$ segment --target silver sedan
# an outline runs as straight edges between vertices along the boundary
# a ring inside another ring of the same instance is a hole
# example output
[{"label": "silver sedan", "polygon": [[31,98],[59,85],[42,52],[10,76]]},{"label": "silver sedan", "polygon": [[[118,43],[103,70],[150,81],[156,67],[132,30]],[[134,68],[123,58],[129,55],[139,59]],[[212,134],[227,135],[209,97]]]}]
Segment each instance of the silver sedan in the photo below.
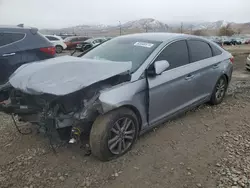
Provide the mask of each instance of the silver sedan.
[{"label": "silver sedan", "polygon": [[[49,118],[55,119],[51,125],[60,130],[71,131],[70,143],[74,143],[80,138],[80,134],[85,131],[89,137],[90,147],[92,154],[101,160],[106,161],[122,155],[129,151],[136,141],[138,136],[178,114],[188,110],[200,104],[208,102],[214,106],[222,102],[231,79],[233,68],[233,59],[232,55],[213,42],[205,39],[189,35],[164,33],[146,33],[122,36],[112,39],[94,48],[80,57],[60,57],[42,62],[29,64],[18,69],[12,76],[9,82],[15,89],[30,97],[43,98],[43,100],[28,100],[24,110],[30,109],[28,103],[34,102],[31,106],[38,106],[41,111],[37,123],[43,126],[49,126],[42,122]],[[6,112],[19,114],[21,120],[23,118],[19,108],[18,113],[5,106],[1,109]],[[34,101],[45,101],[46,106]],[[31,122],[26,113],[25,120]],[[32,122],[36,122],[33,117]]]}]

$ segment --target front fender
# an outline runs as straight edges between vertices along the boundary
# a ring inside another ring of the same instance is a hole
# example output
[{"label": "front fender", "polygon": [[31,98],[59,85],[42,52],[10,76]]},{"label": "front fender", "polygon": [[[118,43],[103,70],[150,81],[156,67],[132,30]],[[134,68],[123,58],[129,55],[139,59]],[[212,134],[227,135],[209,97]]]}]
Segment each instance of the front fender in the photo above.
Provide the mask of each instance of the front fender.
[{"label": "front fender", "polygon": [[142,121],[142,125],[146,124],[146,99],[145,101],[146,93],[146,79],[142,79],[134,82],[129,82],[121,84],[106,90],[101,91],[99,98],[102,107],[103,113],[105,113],[123,106],[131,106],[137,109],[141,117],[140,117]]}]

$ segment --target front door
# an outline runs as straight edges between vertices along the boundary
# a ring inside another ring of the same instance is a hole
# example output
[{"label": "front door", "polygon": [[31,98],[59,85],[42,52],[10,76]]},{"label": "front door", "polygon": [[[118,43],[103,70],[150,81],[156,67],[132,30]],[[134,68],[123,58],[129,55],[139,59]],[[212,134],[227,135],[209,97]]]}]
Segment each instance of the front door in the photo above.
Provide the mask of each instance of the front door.
[{"label": "front door", "polygon": [[148,78],[149,88],[149,121],[150,125],[152,125],[183,108],[190,105],[192,103],[193,97],[194,82],[195,76],[190,68],[188,50],[186,40],[177,41],[167,46],[160,54],[155,61],[162,60],[167,60],[171,66],[167,70],[160,75],[154,77]]}]

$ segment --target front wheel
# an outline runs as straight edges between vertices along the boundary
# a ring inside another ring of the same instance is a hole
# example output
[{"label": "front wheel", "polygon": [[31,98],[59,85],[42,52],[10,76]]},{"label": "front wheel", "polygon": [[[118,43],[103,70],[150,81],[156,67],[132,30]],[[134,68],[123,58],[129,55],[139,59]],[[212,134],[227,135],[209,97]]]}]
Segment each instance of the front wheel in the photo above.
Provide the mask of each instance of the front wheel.
[{"label": "front wheel", "polygon": [[110,112],[104,115],[99,116],[94,123],[91,130],[90,137],[90,144],[91,150],[93,155],[102,161],[108,161],[114,158],[116,158],[124,154],[130,150],[136,141],[138,133],[139,128],[139,124],[136,115],[130,109],[126,108],[121,108]]},{"label": "front wheel", "polygon": [[210,100],[210,104],[215,105],[220,104],[223,100],[225,96],[227,90],[228,84],[227,79],[225,75],[224,75],[220,77],[215,86]]}]

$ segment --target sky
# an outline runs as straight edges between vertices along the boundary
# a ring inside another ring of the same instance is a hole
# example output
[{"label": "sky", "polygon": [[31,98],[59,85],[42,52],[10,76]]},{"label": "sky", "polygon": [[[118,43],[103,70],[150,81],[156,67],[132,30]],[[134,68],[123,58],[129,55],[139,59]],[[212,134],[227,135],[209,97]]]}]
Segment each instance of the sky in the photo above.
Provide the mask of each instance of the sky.
[{"label": "sky", "polygon": [[241,23],[246,22],[250,22],[250,13],[249,9],[250,5],[250,0],[0,0],[0,25],[9,25],[23,23],[26,25],[42,28],[59,28],[84,24],[94,24],[117,25],[121,22],[122,23],[143,18],[153,18],[167,23],[184,22],[209,21],[214,21],[223,20]]}]

